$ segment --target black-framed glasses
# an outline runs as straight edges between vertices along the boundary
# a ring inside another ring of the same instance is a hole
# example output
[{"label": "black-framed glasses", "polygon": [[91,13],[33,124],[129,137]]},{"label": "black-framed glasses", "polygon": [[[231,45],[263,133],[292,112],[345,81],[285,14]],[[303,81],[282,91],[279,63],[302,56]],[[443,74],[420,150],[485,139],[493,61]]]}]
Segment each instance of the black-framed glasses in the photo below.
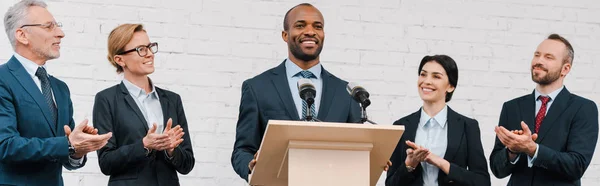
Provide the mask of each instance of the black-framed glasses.
[{"label": "black-framed glasses", "polygon": [[39,24],[26,24],[21,26],[20,28],[22,28],[30,26],[39,26],[46,29],[51,30],[53,30],[58,27],[62,27],[62,23],[58,22],[47,22],[49,23]]},{"label": "black-framed glasses", "polygon": [[148,51],[149,51],[153,54],[157,53],[158,51],[158,44],[156,41],[145,46],[139,46],[133,49],[127,50],[119,53],[116,55],[123,55],[134,51],[138,51],[137,52],[140,57],[144,57],[148,55]]}]

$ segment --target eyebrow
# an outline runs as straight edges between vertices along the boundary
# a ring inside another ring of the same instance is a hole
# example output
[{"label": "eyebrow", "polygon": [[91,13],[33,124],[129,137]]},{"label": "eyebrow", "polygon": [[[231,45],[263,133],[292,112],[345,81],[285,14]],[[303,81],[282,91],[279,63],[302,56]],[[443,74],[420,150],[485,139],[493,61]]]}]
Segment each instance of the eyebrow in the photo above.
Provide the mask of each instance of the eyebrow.
[{"label": "eyebrow", "polygon": [[537,51],[535,51],[534,54],[539,54],[545,56],[547,56],[556,57],[556,56],[550,53],[544,53]]},{"label": "eyebrow", "polygon": [[[432,74],[434,74],[445,75],[443,73],[439,72],[432,72]],[[426,70],[421,70],[421,72],[429,73],[426,71]]]},{"label": "eyebrow", "polygon": [[[298,20],[294,23],[306,23],[304,24],[308,23],[304,20]],[[312,23],[314,24],[324,24],[320,21],[316,21],[314,22]]]}]

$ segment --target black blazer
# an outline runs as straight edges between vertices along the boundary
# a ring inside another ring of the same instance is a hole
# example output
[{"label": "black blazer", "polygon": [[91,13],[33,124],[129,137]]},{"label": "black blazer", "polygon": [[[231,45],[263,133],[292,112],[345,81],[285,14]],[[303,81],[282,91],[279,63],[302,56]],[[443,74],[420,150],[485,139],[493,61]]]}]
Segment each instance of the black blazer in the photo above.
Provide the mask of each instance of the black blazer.
[{"label": "black blazer", "polygon": [[[570,93],[565,87],[557,96],[550,108],[540,127],[539,135],[536,141],[539,145],[537,158],[533,163],[533,167],[529,169],[527,154],[522,154],[515,166],[508,161],[508,152],[503,144],[496,138],[494,148],[490,156],[490,165],[492,172],[496,177],[501,178],[511,175],[508,185],[516,186],[525,185],[558,185],[562,186],[581,185],[580,179],[589,165],[593,155],[598,137],[598,110],[596,104],[592,101]],[[521,129],[520,122],[524,121],[533,132],[535,127],[535,102],[534,93],[504,102],[498,124],[509,130]]]},{"label": "black blazer", "polygon": [[[482,146],[478,121],[459,114],[448,107],[447,120],[448,134],[447,149],[444,158],[451,163],[448,176],[440,170],[438,176],[438,184],[444,186],[460,185],[481,186],[487,186],[491,185],[487,165]],[[422,166],[419,164],[413,172],[408,172],[405,163],[407,146],[404,141],[409,140],[414,142],[418,125],[421,117],[421,112],[420,110],[396,121],[393,125],[405,125],[405,131],[397,145],[391,157],[392,165],[387,172],[387,176],[385,186],[423,186],[422,171]]]},{"label": "black blazer", "polygon": [[139,108],[122,82],[98,93],[95,98],[93,113],[93,123],[100,133],[113,132],[113,135],[106,146],[97,151],[100,168],[105,175],[111,175],[108,185],[115,186],[137,185],[154,186],[162,186],[179,185],[177,173],[186,174],[191,171],[195,163],[188,127],[180,96],[175,93],[156,87],[163,113],[165,126],[168,119],[172,117],[173,127],[180,125],[184,131],[184,141],[175,149],[173,160],[168,160],[164,151],[154,151],[147,157],[142,140],[149,128]]},{"label": "black blazer", "polygon": [[[259,148],[268,122],[270,120],[300,120],[292,97],[286,75],[285,62],[280,65],[244,82],[242,86],[242,94],[236,131],[236,137],[232,154],[231,161],[233,167],[236,173],[242,178],[247,180],[249,172],[248,165]],[[322,69],[321,75],[323,82],[323,90],[322,97],[317,117],[321,121],[346,123],[355,123],[360,121],[360,107],[357,102],[352,99],[346,90],[347,82],[342,80]]]}]

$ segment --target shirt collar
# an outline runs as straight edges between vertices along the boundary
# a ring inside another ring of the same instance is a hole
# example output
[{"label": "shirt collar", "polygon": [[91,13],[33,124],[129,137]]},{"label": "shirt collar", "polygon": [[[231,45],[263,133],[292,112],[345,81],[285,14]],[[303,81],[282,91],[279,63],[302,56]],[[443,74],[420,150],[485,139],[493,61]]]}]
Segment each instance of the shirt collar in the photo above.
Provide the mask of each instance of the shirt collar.
[{"label": "shirt collar", "polygon": [[563,86],[547,95],[543,95],[542,93],[537,90],[537,87],[534,92],[534,97],[535,95],[534,99],[537,101],[539,96],[541,96],[541,95],[550,97],[550,101],[556,100],[555,99],[560,92],[564,89],[564,84]]},{"label": "shirt collar", "polygon": [[[441,128],[444,128],[446,125],[447,118],[447,114],[448,110],[447,109],[447,104],[437,115],[432,118],[439,124]],[[431,117],[425,112],[423,108],[421,108],[421,112],[420,125],[424,126],[432,117]]]},{"label": "shirt collar", "polygon": [[37,71],[38,67],[42,67],[47,70],[46,65],[43,65],[41,66],[34,62],[22,56],[17,53],[14,53],[14,57],[19,61],[31,77],[32,76],[36,76],[35,75]]},{"label": "shirt collar", "polygon": [[[135,96],[135,97],[139,97],[145,95],[146,95],[144,90],[141,88],[132,83],[126,79],[124,77],[123,82],[123,83],[129,92],[131,94]],[[152,88],[152,91],[148,94],[150,94],[158,98],[158,93],[157,95],[156,89],[150,78],[148,78]]]},{"label": "shirt collar", "polygon": [[[303,70],[294,63],[288,58],[285,62],[286,74],[289,79],[298,73]],[[316,79],[320,79],[321,78],[321,74],[322,68],[320,63],[318,63],[318,64],[308,69],[308,71],[312,72],[316,77]]]}]

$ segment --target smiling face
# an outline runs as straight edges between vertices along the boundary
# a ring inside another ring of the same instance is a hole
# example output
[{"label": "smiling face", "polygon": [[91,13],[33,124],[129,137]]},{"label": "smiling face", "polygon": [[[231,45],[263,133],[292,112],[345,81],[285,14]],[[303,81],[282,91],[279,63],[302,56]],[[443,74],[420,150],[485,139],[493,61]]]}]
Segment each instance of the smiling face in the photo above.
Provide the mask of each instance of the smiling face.
[{"label": "smiling face", "polygon": [[289,12],[287,22],[284,24],[289,24],[289,29],[282,32],[282,37],[288,45],[289,53],[295,58],[307,62],[318,58],[323,47],[324,37],[324,22],[323,17],[319,10],[312,6],[298,6]]},{"label": "smiling face", "polygon": [[426,102],[445,102],[447,92],[453,92],[455,88],[449,83],[449,79],[447,74],[443,67],[438,63],[434,61],[428,61],[423,67],[420,72],[417,84],[419,94],[422,100]]},{"label": "smiling face", "polygon": [[60,57],[60,46],[61,40],[65,35],[61,28],[56,25],[56,21],[50,12],[45,8],[38,6],[32,6],[28,8],[28,13],[24,25],[41,24],[44,26],[28,26],[17,29],[17,39],[20,44],[23,45],[35,55],[35,58],[45,61]]},{"label": "smiling face", "polygon": [[[115,62],[122,67],[125,73],[137,76],[143,76],[148,75],[154,72],[154,55],[151,51],[147,51],[145,56],[142,57],[135,51],[120,55],[115,55]],[[134,33],[132,38],[128,44],[124,48],[125,51],[137,48],[137,47],[146,46],[150,44],[149,37],[145,31],[139,31]]]},{"label": "smiling face", "polygon": [[534,54],[531,64],[531,72],[532,80],[537,83],[541,85],[549,85],[555,82],[561,78],[567,75],[570,69],[571,63],[565,63],[567,56],[567,50],[565,45],[559,41],[548,39],[546,39],[539,45]]}]

